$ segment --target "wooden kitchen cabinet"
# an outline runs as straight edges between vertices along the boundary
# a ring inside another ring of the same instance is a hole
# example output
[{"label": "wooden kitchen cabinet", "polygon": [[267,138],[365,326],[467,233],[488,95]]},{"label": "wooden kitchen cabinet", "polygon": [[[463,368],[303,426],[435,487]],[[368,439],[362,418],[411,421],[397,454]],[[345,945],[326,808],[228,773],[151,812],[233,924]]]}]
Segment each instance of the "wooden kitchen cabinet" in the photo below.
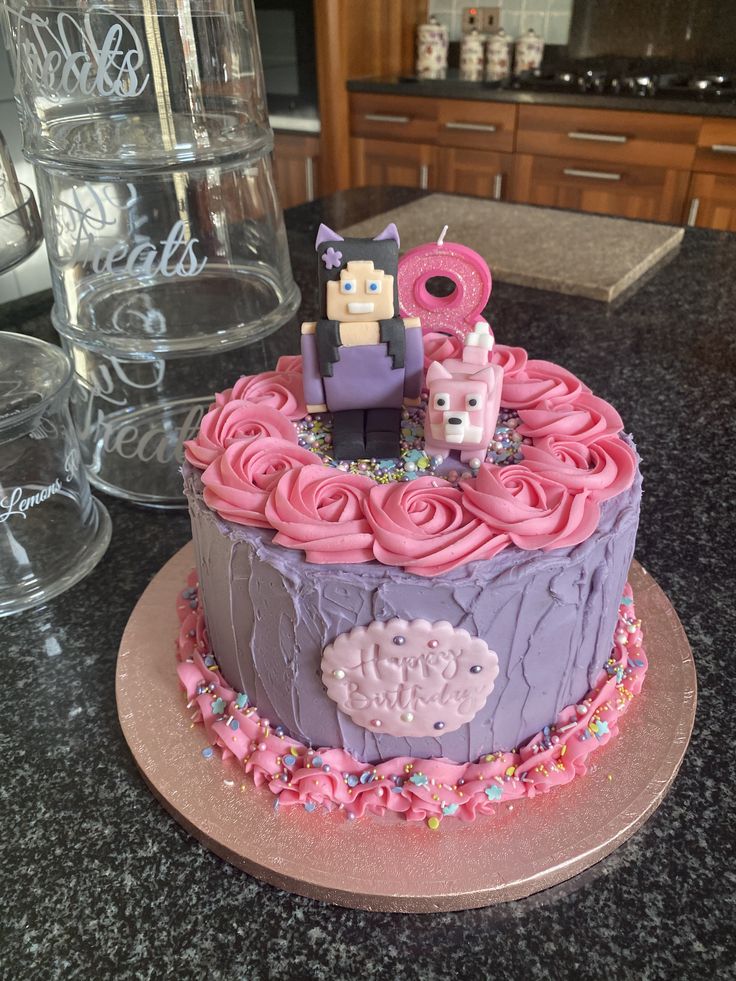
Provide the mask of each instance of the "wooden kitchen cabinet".
[{"label": "wooden kitchen cabinet", "polygon": [[498,153],[480,150],[474,150],[440,147],[437,151],[436,188],[441,191],[475,196],[497,200],[514,200],[513,178],[514,174],[514,156],[510,153]]},{"label": "wooden kitchen cabinet", "polygon": [[516,150],[522,153],[605,162],[615,169],[619,165],[641,165],[690,170],[695,156],[695,150],[702,119],[698,117],[650,112],[539,106],[521,106],[519,111]]},{"label": "wooden kitchen cabinet", "polygon": [[518,202],[592,212],[637,219],[667,222],[682,224],[690,172],[669,168],[594,164],[585,159],[548,157],[525,154],[515,154],[514,200]]},{"label": "wooden kitchen cabinet", "polygon": [[490,100],[442,99],[374,93],[350,93],[352,175],[353,185],[394,184],[496,199],[678,224],[736,230],[736,120],[659,112],[535,105],[518,105]]},{"label": "wooden kitchen cabinet", "polygon": [[437,101],[437,120],[438,126],[437,141],[439,145],[474,150],[490,150],[511,152],[514,148],[517,113],[517,107],[511,104],[465,100],[453,100],[446,99]]},{"label": "wooden kitchen cabinet", "polygon": [[438,132],[437,109],[437,100],[410,96],[399,96],[375,94],[352,94],[350,98],[350,131],[352,136],[390,140],[431,143],[436,142]]},{"label": "wooden kitchen cabinet", "polygon": [[698,145],[694,168],[695,172],[706,172],[712,174],[719,174],[732,177],[732,184],[736,179],[736,119],[704,119],[698,139]]},{"label": "wooden kitchen cabinet", "polygon": [[736,119],[704,119],[699,135],[694,170],[691,178],[686,220],[689,225],[736,232]]},{"label": "wooden kitchen cabinet", "polygon": [[727,176],[694,172],[691,177],[687,218],[687,225],[736,232],[736,178]]},{"label": "wooden kitchen cabinet", "polygon": [[319,140],[317,136],[304,134],[277,132],[274,136],[274,178],[280,201],[283,208],[294,206],[314,199],[319,193]]},{"label": "wooden kitchen cabinet", "polygon": [[393,185],[426,189],[436,189],[435,148],[429,145],[388,140],[353,138],[351,142],[351,153],[353,186]]}]

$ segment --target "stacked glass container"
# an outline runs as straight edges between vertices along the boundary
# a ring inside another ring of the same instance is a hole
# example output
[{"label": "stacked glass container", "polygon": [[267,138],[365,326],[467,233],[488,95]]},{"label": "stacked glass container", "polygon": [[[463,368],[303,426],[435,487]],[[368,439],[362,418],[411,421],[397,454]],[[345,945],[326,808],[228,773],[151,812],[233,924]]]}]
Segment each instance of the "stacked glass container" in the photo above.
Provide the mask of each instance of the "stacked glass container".
[{"label": "stacked glass container", "polygon": [[248,347],[290,320],[301,300],[291,272],[282,212],[274,188],[271,159],[273,140],[266,110],[262,72],[252,0],[12,0],[6,12],[25,153],[35,165],[54,293],[53,323],[77,371],[72,407],[90,480],[104,490],[148,505],[179,506],[182,502],[179,472],[183,442],[193,434],[214,392],[248,370]]}]

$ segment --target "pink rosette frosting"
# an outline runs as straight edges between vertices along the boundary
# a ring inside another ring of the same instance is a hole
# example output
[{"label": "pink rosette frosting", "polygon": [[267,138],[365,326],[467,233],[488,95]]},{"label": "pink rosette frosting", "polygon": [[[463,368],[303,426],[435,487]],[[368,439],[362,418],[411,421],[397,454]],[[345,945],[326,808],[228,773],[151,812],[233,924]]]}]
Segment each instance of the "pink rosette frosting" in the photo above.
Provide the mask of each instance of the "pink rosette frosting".
[{"label": "pink rosette frosting", "polygon": [[491,558],[510,543],[507,535],[495,531],[464,508],[462,492],[443,479],[422,477],[410,482],[373,486],[365,504],[366,513],[375,536],[374,553],[376,559],[384,564],[402,566],[410,573],[423,576],[434,576],[471,561]]},{"label": "pink rosette frosting", "polygon": [[237,399],[220,405],[215,405],[203,418],[196,438],[185,442],[185,459],[199,469],[204,469],[234,442],[239,441],[247,444],[262,436],[274,436],[293,443],[298,442],[295,427],[283,414],[268,406]]},{"label": "pink rosette frosting", "polygon": [[506,533],[514,544],[525,550],[562,548],[578,544],[590,536],[598,524],[600,509],[588,490],[572,491],[556,478],[538,471],[537,465],[526,462],[522,465],[499,466],[488,464],[482,466],[475,481],[465,481],[462,486],[466,508],[484,522],[497,534]]},{"label": "pink rosette frosting", "polygon": [[462,358],[463,342],[455,335],[449,335],[438,332],[428,332],[423,335],[424,357],[424,367],[425,373],[433,361],[442,362],[451,358]]},{"label": "pink rosette frosting", "polygon": [[535,471],[553,478],[572,491],[588,490],[591,499],[600,502],[613,497],[630,487],[635,477],[637,462],[636,454],[619,436],[607,436],[588,444],[555,436],[547,436],[531,445],[525,446],[524,451],[525,462],[534,466]]},{"label": "pink rosette frosting", "polygon": [[214,403],[219,405],[236,399],[240,399],[257,404],[266,405],[285,414],[288,418],[295,421],[303,418],[306,414],[306,407],[303,396],[303,378],[300,372],[269,371],[250,376],[241,376],[232,388],[216,395]]},{"label": "pink rosette frosting", "polygon": [[294,373],[303,374],[303,364],[301,355],[283,355],[278,360],[275,368],[276,372]]},{"label": "pink rosette frosting", "polygon": [[519,347],[512,347],[504,345],[495,345],[491,354],[490,363],[500,366],[503,369],[505,378],[510,378],[524,371],[527,364],[528,358],[526,350]]},{"label": "pink rosette frosting", "polygon": [[574,439],[584,443],[620,433],[623,428],[623,423],[619,414],[608,402],[587,392],[583,392],[571,402],[557,402],[543,401],[533,408],[523,408],[518,410],[522,422],[517,429],[520,434],[535,440],[551,436]]},{"label": "pink rosette frosting", "polygon": [[582,394],[591,391],[577,377],[563,368],[553,363],[539,360],[529,360],[523,369],[513,374],[505,372],[502,393],[501,404],[505,407],[513,409],[534,408],[543,401],[554,405],[562,403],[571,403]]},{"label": "pink rosette frosting", "polygon": [[204,487],[204,501],[224,519],[246,525],[267,528],[272,527],[265,516],[266,503],[273,487],[285,471],[314,464],[315,455],[289,441],[274,437],[262,437],[250,443],[235,442],[210,464],[201,477]]},{"label": "pink rosette frosting", "polygon": [[326,468],[322,465],[312,465],[284,473],[274,487],[265,507],[265,516],[271,527],[278,529],[274,541],[279,545],[304,551],[308,562],[325,563],[358,563],[372,560],[373,535],[363,510],[363,502],[374,485],[370,478]]}]

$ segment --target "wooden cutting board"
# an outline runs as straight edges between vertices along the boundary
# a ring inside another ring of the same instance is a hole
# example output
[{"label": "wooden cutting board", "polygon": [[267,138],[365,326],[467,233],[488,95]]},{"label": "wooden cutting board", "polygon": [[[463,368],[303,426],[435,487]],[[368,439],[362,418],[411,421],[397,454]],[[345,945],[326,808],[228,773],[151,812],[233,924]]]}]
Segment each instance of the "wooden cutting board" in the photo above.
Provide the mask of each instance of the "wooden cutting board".
[{"label": "wooden cutting board", "polygon": [[444,224],[450,225],[445,239],[469,246],[483,256],[491,268],[495,280],[610,302],[678,246],[684,234],[684,229],[666,225],[442,194],[434,194],[341,230],[344,236],[368,237],[377,234],[388,222],[395,221],[400,233],[402,251],[437,239]]}]

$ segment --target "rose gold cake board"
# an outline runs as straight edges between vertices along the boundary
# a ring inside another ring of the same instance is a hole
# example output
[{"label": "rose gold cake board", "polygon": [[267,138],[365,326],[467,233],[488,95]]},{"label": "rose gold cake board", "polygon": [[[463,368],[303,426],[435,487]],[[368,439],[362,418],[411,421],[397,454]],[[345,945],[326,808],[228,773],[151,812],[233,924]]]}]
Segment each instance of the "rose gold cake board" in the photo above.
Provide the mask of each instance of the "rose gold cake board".
[{"label": "rose gold cake board", "polygon": [[483,816],[469,824],[449,818],[434,832],[423,823],[406,822],[392,815],[348,821],[340,811],[273,810],[274,796],[265,788],[256,788],[236,764],[201,756],[208,743],[202,726],[192,728],[175,670],[175,642],[179,627],[175,600],[195,562],[191,543],[179,551],[152,580],[135,607],[122,637],[117,666],[116,689],[119,720],[133,756],[152,792],[181,825],[218,856],[263,881],[301,895],[344,906],[386,911],[431,912],[480,907],[523,897],[558,884],[598,862],[631,836],[661,803],[681,764],[693,727],[696,699],[696,674],[690,647],[679,619],[662,590],[636,561],[630,573],[638,617],[642,619],[650,667],[642,690],[620,722],[619,736],[592,756],[588,774],[544,795],[500,806],[494,815]]}]

